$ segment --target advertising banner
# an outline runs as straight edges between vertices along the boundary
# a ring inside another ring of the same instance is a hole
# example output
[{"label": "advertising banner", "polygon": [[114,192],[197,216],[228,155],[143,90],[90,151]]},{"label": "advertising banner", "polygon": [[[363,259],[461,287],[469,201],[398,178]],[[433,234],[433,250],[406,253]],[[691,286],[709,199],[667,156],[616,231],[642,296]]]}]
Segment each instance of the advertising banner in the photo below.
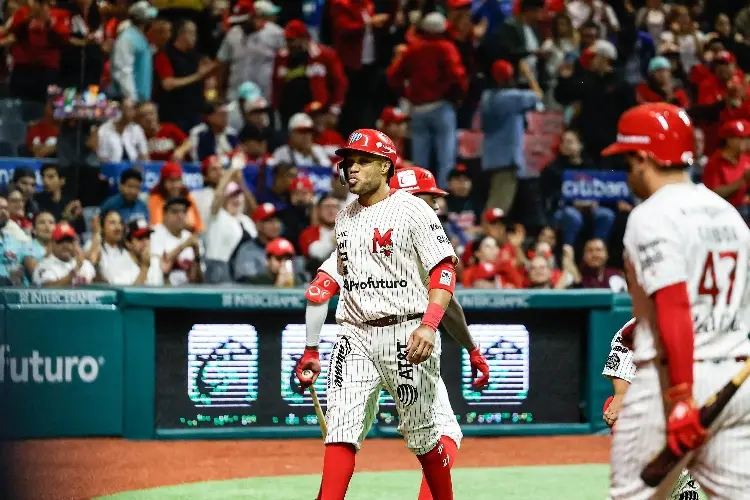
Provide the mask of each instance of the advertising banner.
[{"label": "advertising banner", "polygon": [[567,170],[563,172],[562,194],[565,201],[594,201],[602,203],[614,203],[618,201],[629,200],[631,196],[627,180],[627,173],[620,171],[583,171]]},{"label": "advertising banner", "polygon": [[120,312],[115,304],[117,294],[107,291],[59,290],[15,290],[4,292],[5,300],[4,336],[0,338],[0,388],[3,398],[0,433],[4,437],[32,437],[118,435],[122,433],[123,342]]}]

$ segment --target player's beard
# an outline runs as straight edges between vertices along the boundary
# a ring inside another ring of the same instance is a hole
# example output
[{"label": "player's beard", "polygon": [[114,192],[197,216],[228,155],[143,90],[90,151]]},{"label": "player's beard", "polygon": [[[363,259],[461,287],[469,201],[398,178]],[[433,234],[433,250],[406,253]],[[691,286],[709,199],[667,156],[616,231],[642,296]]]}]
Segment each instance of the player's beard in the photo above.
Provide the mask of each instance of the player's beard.
[{"label": "player's beard", "polygon": [[350,187],[350,192],[356,195],[365,195],[373,193],[379,189],[381,183],[380,183],[379,179],[364,179],[360,178],[356,184]]}]

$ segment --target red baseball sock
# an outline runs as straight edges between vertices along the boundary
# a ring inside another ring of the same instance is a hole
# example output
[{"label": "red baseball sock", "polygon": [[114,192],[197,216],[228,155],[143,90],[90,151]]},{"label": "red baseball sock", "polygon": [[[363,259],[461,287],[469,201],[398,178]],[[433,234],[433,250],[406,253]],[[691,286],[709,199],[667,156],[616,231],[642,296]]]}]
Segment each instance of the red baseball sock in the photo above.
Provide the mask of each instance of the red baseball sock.
[{"label": "red baseball sock", "polygon": [[451,475],[451,466],[456,457],[457,447],[454,441],[446,436],[441,436],[437,446],[426,454],[417,457],[422,465],[424,479],[429,486],[431,496],[422,496],[424,489],[420,492],[419,500],[430,498],[437,500],[453,500],[452,482]]},{"label": "red baseball sock", "polygon": [[318,500],[344,500],[345,495],[355,467],[355,448],[351,444],[341,443],[332,443],[325,446],[323,473],[322,482]]},{"label": "red baseball sock", "polygon": [[[450,470],[454,466],[457,456],[458,449],[456,443],[450,438],[446,436],[442,436],[440,441],[444,446],[444,452],[450,457],[448,467]],[[419,493],[418,500],[434,500],[425,476],[423,473],[422,481]]]}]

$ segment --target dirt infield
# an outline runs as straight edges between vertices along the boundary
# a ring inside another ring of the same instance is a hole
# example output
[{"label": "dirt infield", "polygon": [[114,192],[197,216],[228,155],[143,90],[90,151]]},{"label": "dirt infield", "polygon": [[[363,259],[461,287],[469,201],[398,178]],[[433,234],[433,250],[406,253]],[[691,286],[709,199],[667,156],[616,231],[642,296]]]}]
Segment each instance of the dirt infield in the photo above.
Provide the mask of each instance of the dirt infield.
[{"label": "dirt infield", "polygon": [[[192,482],[262,476],[290,475],[319,473],[322,467],[323,446],[320,439],[292,440],[192,441],[128,441],[120,439],[62,439],[11,443],[3,453],[12,465],[11,473],[16,479],[16,491],[22,499],[85,499],[117,492]],[[457,467],[488,467],[593,463],[607,463],[610,439],[606,436],[566,436],[535,438],[468,438],[464,440],[457,462]],[[418,469],[418,462],[398,439],[368,440],[357,458],[357,471],[381,471]]]}]

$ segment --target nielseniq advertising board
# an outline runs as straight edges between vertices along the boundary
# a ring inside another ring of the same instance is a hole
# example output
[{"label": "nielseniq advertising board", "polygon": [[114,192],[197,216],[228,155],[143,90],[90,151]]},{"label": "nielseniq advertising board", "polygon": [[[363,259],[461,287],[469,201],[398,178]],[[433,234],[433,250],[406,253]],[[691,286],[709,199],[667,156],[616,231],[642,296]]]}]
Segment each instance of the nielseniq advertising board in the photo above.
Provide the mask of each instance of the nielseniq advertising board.
[{"label": "nielseniq advertising board", "polygon": [[[301,393],[293,370],[305,347],[304,313],[300,311],[200,311],[182,310],[156,310],[156,429],[242,427],[318,426],[309,392]],[[465,311],[469,328],[487,358],[491,371],[490,384],[481,391],[473,390],[468,352],[442,331],[441,372],[459,423],[478,425],[552,423],[579,423],[584,340],[587,329],[586,312],[581,310],[519,310]],[[339,330],[331,312],[321,334],[320,350],[322,373],[315,385],[319,398],[325,409],[328,360]],[[381,394],[377,420],[380,425],[396,425],[398,418],[393,398],[384,390]]]}]

